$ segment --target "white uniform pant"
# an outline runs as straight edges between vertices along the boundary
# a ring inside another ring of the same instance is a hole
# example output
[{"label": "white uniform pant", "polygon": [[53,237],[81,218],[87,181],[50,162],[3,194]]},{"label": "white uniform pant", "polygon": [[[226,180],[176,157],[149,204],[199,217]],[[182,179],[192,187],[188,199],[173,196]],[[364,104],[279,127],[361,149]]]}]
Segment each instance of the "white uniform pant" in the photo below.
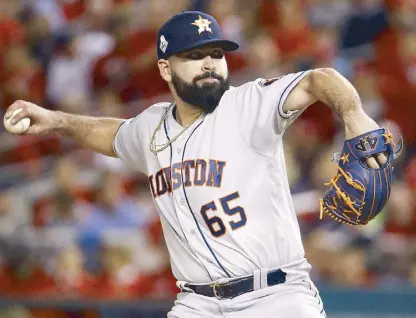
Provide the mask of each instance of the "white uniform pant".
[{"label": "white uniform pant", "polygon": [[326,317],[321,298],[317,289],[310,279],[304,279],[298,281],[288,282],[274,286],[268,287],[250,292],[231,299],[218,299],[214,297],[208,297],[189,292],[183,292],[179,293],[173,308],[168,314],[167,318],[202,318],[221,317],[256,318],[322,318]]}]

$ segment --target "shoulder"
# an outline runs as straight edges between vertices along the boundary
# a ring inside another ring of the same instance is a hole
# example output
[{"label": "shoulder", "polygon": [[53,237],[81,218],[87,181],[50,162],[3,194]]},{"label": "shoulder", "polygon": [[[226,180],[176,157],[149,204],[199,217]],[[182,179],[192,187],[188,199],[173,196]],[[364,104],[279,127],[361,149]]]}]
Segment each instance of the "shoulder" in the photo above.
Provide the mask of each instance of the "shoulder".
[{"label": "shoulder", "polygon": [[131,118],[126,121],[131,121],[151,124],[155,121],[159,121],[166,113],[169,109],[172,103],[168,102],[161,102],[152,105],[147,108],[134,117]]},{"label": "shoulder", "polygon": [[307,71],[302,71],[298,72],[290,73],[267,79],[263,78],[256,80],[256,84],[257,83],[259,87],[261,87],[265,88],[271,86],[283,88],[285,88],[291,85],[292,83],[297,82],[301,80],[307,76],[309,74],[310,70],[305,70]]},{"label": "shoulder", "polygon": [[310,71],[301,71],[301,72],[282,74],[275,77],[269,78],[257,78],[251,81],[242,84],[238,86],[230,87],[229,93],[234,94],[240,94],[238,93],[254,90],[261,92],[262,91],[268,91],[268,87],[279,88],[283,89],[288,86],[289,86],[294,82],[296,82],[304,78]]},{"label": "shoulder", "polygon": [[274,88],[281,87],[285,86],[278,82],[287,82],[287,80],[282,80],[289,75],[283,75],[268,79],[264,78],[257,78],[247,82],[243,83],[238,86],[231,86],[225,95],[232,99],[236,98],[236,103],[237,101],[240,105],[243,101],[251,104],[254,101],[251,99],[260,99],[264,94],[268,94],[272,91],[279,91]]},{"label": "shoulder", "polygon": [[223,95],[225,96],[233,96],[241,94],[241,93],[249,91],[254,85],[255,84],[257,80],[255,80],[241,84],[237,86],[230,86],[229,90]]},{"label": "shoulder", "polygon": [[162,118],[166,115],[167,111],[170,107],[171,103],[167,102],[157,103],[150,106],[135,116],[124,120],[118,132],[121,131],[128,131],[127,135],[133,131],[137,131],[141,135],[147,131],[156,124],[160,122]]},{"label": "shoulder", "polygon": [[150,106],[141,113],[138,115],[145,117],[158,117],[161,115],[165,114],[168,109],[170,108],[172,103],[168,102],[158,102],[160,103],[156,103]]}]

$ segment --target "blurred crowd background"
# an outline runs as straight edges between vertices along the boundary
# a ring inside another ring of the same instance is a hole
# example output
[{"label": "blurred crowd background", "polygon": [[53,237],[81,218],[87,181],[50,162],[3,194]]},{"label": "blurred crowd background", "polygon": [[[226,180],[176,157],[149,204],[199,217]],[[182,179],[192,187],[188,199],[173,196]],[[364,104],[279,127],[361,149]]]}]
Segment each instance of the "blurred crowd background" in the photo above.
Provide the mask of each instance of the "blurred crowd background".
[{"label": "blurred crowd background", "polygon": [[[359,228],[339,225],[327,217],[319,221],[318,200],[325,191],[324,183],[336,173],[336,166],[331,160],[333,153],[342,149],[343,126],[326,105],[315,103],[286,132],[285,152],[295,207],[298,214],[307,256],[313,265],[312,278],[320,285],[367,288],[397,288],[416,285],[416,0],[150,0],[0,0],[0,109],[2,113],[16,99],[28,100],[50,109],[82,114],[128,118],[136,115],[154,102],[171,100],[168,87],[160,77],[156,62],[157,29],[171,16],[186,9],[203,10],[215,16],[222,26],[224,35],[241,44],[240,51],[226,55],[234,87],[259,77],[270,78],[311,68],[333,67],[352,82],[360,94],[365,111],[380,124],[391,129],[397,143],[399,134],[403,135],[406,147],[395,168],[396,173],[390,200],[384,212],[367,226]],[[177,292],[157,214],[154,209],[146,177],[127,169],[120,160],[95,154],[55,135],[15,137],[9,134],[1,127],[0,136],[0,297],[31,297],[129,299],[148,297],[174,297]]]}]

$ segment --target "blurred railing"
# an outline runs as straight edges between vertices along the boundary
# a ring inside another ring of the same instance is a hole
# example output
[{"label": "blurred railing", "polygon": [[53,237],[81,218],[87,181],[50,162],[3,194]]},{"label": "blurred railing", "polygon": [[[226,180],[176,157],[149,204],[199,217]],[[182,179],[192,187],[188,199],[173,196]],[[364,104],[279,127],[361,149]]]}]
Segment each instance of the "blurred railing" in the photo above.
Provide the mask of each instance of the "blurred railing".
[{"label": "blurred railing", "polygon": [[[329,317],[344,318],[373,317],[396,318],[416,318],[416,290],[407,288],[390,290],[382,289],[374,289],[368,290],[325,288],[321,286],[320,291],[328,316]],[[173,305],[173,300],[151,300],[117,301],[107,300],[103,301],[65,300],[21,299],[14,299],[0,298],[0,309],[9,307],[18,306],[34,309],[56,309],[68,312],[75,312],[92,311],[97,313],[101,317],[117,317],[121,318],[128,317],[152,318],[165,317],[167,313]]]}]

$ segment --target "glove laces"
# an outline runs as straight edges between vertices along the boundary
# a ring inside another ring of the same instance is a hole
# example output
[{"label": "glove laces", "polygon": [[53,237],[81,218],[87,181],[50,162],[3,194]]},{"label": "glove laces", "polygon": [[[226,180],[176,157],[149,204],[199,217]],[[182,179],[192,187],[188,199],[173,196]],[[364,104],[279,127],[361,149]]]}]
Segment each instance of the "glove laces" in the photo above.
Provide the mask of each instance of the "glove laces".
[{"label": "glove laces", "polygon": [[[352,211],[358,216],[360,216],[361,212],[357,210],[353,205],[357,202],[350,199],[351,198],[338,187],[337,182],[342,175],[345,179],[348,185],[349,185],[356,189],[361,191],[365,191],[365,188],[360,183],[353,180],[350,175],[345,172],[342,168],[338,166],[339,173],[333,178],[331,178],[329,182],[323,184],[327,186],[331,185],[335,188],[338,195],[342,198],[344,202],[350,209],[350,211],[344,210],[344,214],[345,213]],[[325,211],[323,199],[319,199],[320,209],[320,219],[324,218],[323,217],[323,212]],[[334,202],[336,206],[336,202],[334,201]],[[345,215],[347,218],[349,217]]]}]

